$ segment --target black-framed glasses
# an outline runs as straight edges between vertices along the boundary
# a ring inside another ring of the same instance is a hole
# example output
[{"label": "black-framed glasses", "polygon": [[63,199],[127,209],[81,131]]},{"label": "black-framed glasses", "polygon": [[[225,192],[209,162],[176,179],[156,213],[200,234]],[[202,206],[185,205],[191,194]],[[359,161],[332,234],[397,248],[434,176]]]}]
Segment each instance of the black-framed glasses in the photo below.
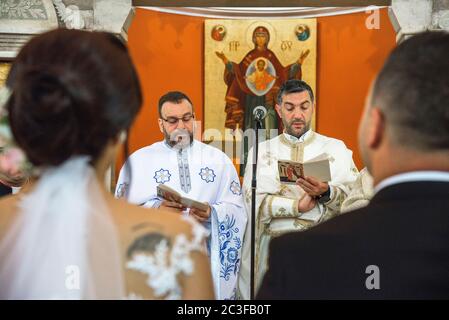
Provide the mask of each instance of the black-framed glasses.
[{"label": "black-framed glasses", "polygon": [[182,123],[187,123],[193,119],[194,118],[194,114],[189,113],[180,118],[176,117],[169,117],[165,118],[161,117],[162,120],[167,122],[172,125],[177,124],[180,120],[184,122]]}]

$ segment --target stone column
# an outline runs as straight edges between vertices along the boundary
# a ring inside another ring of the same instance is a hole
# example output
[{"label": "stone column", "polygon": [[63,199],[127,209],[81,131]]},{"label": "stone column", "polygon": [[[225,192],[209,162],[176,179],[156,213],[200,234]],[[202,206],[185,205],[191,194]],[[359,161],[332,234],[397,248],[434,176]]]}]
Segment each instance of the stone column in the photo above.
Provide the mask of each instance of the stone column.
[{"label": "stone column", "polygon": [[32,35],[40,33],[58,27],[58,20],[51,0],[41,0],[33,2],[24,0],[12,1],[2,1],[0,3],[0,60],[10,60],[14,58],[19,50],[28,40]]},{"label": "stone column", "polygon": [[397,43],[417,33],[428,30],[445,30],[449,31],[449,0],[392,0],[391,6],[389,9],[389,16],[397,34]]}]

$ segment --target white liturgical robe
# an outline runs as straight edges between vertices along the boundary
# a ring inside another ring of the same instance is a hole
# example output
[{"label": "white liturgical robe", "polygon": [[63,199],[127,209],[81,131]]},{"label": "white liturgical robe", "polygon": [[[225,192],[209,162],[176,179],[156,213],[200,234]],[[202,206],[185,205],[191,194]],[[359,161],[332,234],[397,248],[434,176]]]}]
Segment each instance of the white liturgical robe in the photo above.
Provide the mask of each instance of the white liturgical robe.
[{"label": "white liturgical robe", "polygon": [[[269,243],[272,237],[288,232],[305,230],[334,216],[339,213],[341,204],[348,192],[348,186],[356,180],[358,173],[352,158],[352,151],[348,149],[342,141],[324,136],[309,130],[298,139],[285,133],[259,144],[258,157],[256,197],[256,217],[255,226],[256,230],[255,245],[255,282],[256,292],[267,269]],[[285,184],[280,182],[278,170],[278,160],[288,160],[300,162],[307,161],[326,153],[330,162],[331,180],[329,184],[331,193],[329,201],[323,204],[318,202],[312,210],[303,213],[298,211],[298,203],[305,193],[303,189],[295,184]],[[239,292],[241,298],[248,299],[250,291],[250,247],[251,224],[249,220],[245,236],[242,265],[239,281]],[[246,210],[251,220],[251,187],[253,150],[249,151],[243,186],[243,192]]]},{"label": "white liturgical robe", "polygon": [[[232,162],[225,154],[216,148],[195,140],[189,147],[182,149],[171,148],[164,142],[159,142],[138,150],[131,155],[121,170],[116,189],[116,197],[125,197],[132,203],[148,207],[159,207],[162,200],[157,195],[157,188],[158,184],[164,184],[175,190],[185,197],[202,202],[208,202],[212,209],[211,218],[204,224],[210,231],[210,237],[208,243],[208,250],[211,260],[211,268],[214,284],[215,294],[218,299],[235,299],[237,291],[237,281],[240,268],[243,240],[247,221],[239,178]],[[130,164],[131,176],[125,167]]]}]

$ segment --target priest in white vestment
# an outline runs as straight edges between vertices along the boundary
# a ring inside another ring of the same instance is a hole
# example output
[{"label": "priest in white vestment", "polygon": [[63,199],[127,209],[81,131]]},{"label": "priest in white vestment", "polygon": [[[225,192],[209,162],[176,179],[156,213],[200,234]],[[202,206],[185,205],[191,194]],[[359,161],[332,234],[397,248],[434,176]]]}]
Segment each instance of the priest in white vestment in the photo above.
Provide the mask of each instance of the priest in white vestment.
[{"label": "priest in white vestment", "polygon": [[[239,178],[232,162],[226,154],[216,148],[193,139],[194,123],[194,115],[191,100],[182,92],[170,92],[159,99],[159,126],[165,137],[164,140],[138,150],[131,155],[121,170],[116,189],[116,197],[125,197],[131,202],[143,206],[177,211],[181,214],[193,216],[211,231],[207,247],[211,260],[211,267],[215,292],[217,299],[235,299],[237,295],[237,282],[242,254],[243,238],[247,222]],[[170,187],[185,197],[208,204],[208,211],[202,211],[195,209],[184,208],[178,203],[167,201],[157,196],[157,186],[161,184]]]},{"label": "priest in white vestment", "polygon": [[[314,110],[313,91],[305,82],[297,80],[288,80],[280,89],[276,109],[284,124],[284,132],[275,138],[259,143],[257,172],[255,238],[255,290],[256,294],[267,268],[270,238],[289,232],[305,230],[340,213],[340,207],[348,192],[348,187],[356,180],[358,173],[352,158],[352,151],[348,149],[342,141],[321,135],[311,130],[310,125]],[[296,184],[285,184],[280,182],[278,170],[278,160],[287,160],[302,162],[312,159],[326,153],[330,163],[331,179],[328,183],[319,181],[313,177],[298,180]],[[250,283],[251,231],[251,190],[253,150],[248,153],[248,158],[243,185],[243,192],[245,205],[249,219],[244,243],[242,264],[239,282],[239,297],[248,300],[250,293]]]},{"label": "priest in white vestment", "polygon": [[359,209],[364,207],[368,205],[374,193],[373,179],[367,168],[365,166],[359,173],[357,180],[350,186],[350,190],[348,196],[343,202],[341,206],[341,212],[344,213]]}]

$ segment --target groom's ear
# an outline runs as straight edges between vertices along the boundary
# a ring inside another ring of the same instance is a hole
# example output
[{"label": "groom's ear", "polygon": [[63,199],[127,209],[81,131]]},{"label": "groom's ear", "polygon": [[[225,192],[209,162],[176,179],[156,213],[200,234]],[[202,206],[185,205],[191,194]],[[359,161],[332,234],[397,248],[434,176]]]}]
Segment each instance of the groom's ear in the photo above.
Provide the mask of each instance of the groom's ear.
[{"label": "groom's ear", "polygon": [[372,107],[369,111],[370,115],[370,121],[368,125],[368,129],[367,134],[368,135],[367,140],[368,146],[373,149],[377,149],[381,145],[385,138],[385,118],[384,114],[381,109],[376,107]]}]

